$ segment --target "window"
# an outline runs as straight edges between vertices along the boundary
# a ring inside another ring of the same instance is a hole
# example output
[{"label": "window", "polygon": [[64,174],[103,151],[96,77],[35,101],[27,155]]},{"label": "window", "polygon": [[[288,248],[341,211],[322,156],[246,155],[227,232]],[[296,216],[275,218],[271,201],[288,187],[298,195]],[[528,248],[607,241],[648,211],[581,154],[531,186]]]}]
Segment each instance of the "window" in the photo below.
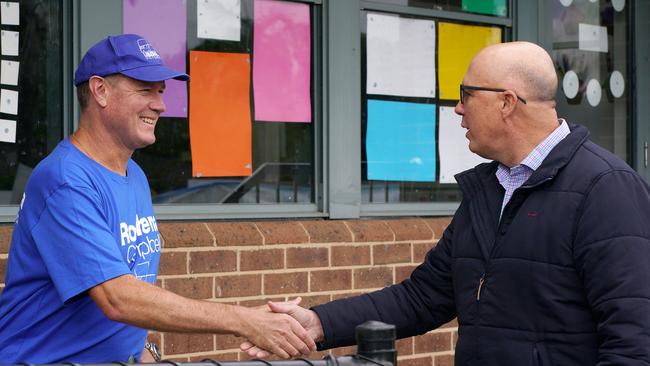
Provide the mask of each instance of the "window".
[{"label": "window", "polygon": [[362,204],[373,204],[425,202],[459,202],[461,195],[453,175],[486,161],[468,150],[465,130],[460,127],[460,118],[453,110],[459,98],[459,86],[471,59],[477,51],[488,45],[503,42],[504,30],[499,26],[445,20],[436,18],[367,11],[362,14],[362,63],[361,142]]},{"label": "window", "polygon": [[[33,168],[52,151],[63,135],[63,97],[60,89],[63,82],[62,51],[63,44],[62,25],[62,6],[59,1],[49,0],[22,0],[19,4],[19,9],[15,9],[17,17],[7,22],[3,13],[3,23],[0,27],[2,34],[2,80],[0,100],[0,205],[16,205],[20,203],[26,182]],[[11,13],[3,7],[2,12]],[[17,1],[12,6],[18,7]]]},{"label": "window", "polygon": [[376,2],[390,4],[408,6],[428,9],[457,11],[461,11],[471,13],[502,17],[506,17],[508,14],[508,0],[370,0]]},{"label": "window", "polygon": [[560,86],[557,98],[559,116],[571,122],[585,125],[590,130],[590,137],[594,142],[611,151],[627,162],[631,164],[631,119],[629,93],[631,86],[629,79],[628,15],[630,4],[623,1],[564,1],[554,0],[547,3],[551,15],[552,33],[552,48],[551,53],[557,68]]},{"label": "window", "polygon": [[[123,2],[123,32],[141,34],[163,53],[172,46],[174,34],[187,30],[187,36],[178,39],[176,56],[181,53],[177,67],[185,69],[192,77],[188,85],[169,80],[166,94],[173,94],[167,101],[168,109],[158,123],[156,132],[157,143],[136,152],[132,158],[142,166],[149,179],[154,204],[274,204],[315,203],[317,188],[317,155],[314,148],[320,123],[318,77],[315,62],[319,57],[318,8],[309,4],[274,0],[245,0],[235,7],[213,8],[215,2],[199,1],[183,1],[139,1]],[[163,27],[177,27],[166,36]],[[169,59],[175,60],[173,52],[169,51]],[[224,23],[223,27],[214,27],[215,23]],[[158,21],[162,18],[171,20],[164,23]]]}]

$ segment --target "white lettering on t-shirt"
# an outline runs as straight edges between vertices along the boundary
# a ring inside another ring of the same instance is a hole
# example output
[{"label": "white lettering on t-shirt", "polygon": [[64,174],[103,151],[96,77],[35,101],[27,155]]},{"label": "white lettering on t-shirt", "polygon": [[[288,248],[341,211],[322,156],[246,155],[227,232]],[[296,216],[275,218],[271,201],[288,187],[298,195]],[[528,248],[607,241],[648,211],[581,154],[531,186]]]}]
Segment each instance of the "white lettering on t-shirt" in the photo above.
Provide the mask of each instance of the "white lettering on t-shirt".
[{"label": "white lettering on t-shirt", "polygon": [[141,218],[136,214],[133,226],[125,222],[120,222],[120,228],[121,246],[124,246],[136,241],[138,237],[142,236],[144,234],[148,234],[151,232],[158,232],[156,220],[154,216],[149,216]]}]

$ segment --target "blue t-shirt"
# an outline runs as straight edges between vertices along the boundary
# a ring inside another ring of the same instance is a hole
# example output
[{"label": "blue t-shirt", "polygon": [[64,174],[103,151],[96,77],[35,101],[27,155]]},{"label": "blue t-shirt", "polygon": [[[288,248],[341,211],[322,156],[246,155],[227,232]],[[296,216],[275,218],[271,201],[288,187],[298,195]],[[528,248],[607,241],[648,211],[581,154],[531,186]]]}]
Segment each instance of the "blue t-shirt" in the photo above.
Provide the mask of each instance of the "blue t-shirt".
[{"label": "blue t-shirt", "polygon": [[37,166],[29,179],[14,228],[6,275],[6,286],[0,298],[0,364],[69,362],[88,363],[127,361],[132,354],[139,359],[146,336],[146,330],[109,320],[87,294],[87,290],[110,279],[127,274],[153,284],[157,274],[161,245],[146,178],[140,167],[133,160],[128,161],[126,178],[114,173],[83,154],[66,139],[59,144],[52,153]]}]

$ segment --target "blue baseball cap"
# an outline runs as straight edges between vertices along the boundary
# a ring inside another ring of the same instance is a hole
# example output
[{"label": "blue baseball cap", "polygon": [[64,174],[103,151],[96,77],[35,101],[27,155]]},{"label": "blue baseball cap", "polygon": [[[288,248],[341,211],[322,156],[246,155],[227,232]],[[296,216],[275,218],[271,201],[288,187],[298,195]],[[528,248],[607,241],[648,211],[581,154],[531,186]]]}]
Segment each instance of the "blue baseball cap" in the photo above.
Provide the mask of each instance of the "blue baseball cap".
[{"label": "blue baseball cap", "polygon": [[75,87],[87,81],[93,76],[104,76],[119,73],[134,79],[149,82],[162,81],[170,79],[185,81],[189,80],[189,75],[169,68],[163,65],[161,57],[147,40],[137,34],[123,34],[125,35],[110,36],[102,40],[89,49],[82,59],[75,73],[74,81]]}]

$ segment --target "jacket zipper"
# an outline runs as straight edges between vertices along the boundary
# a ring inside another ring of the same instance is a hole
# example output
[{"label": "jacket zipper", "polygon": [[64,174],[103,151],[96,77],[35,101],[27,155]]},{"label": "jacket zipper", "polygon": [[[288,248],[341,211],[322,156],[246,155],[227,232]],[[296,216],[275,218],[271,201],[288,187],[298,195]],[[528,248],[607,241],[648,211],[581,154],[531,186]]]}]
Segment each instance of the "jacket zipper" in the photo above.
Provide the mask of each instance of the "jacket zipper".
[{"label": "jacket zipper", "polygon": [[476,297],[477,301],[480,301],[480,296],[482,287],[485,281],[485,274],[483,274],[480,279]]}]

